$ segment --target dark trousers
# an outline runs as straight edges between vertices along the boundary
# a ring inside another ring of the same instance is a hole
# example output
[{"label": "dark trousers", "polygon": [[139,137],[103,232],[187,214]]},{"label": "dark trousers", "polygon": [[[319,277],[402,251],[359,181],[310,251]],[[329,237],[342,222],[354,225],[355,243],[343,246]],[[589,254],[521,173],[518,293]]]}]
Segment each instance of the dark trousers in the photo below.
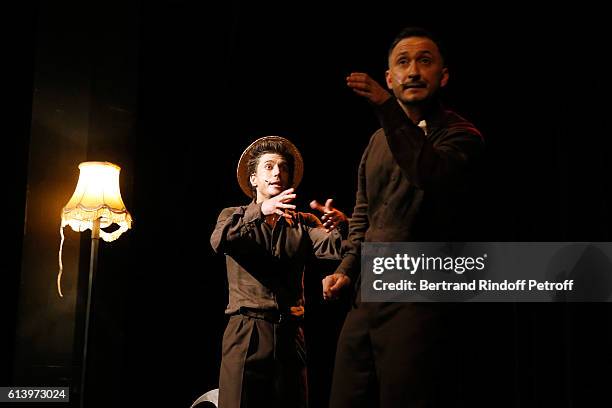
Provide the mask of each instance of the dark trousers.
[{"label": "dark trousers", "polygon": [[338,341],[330,403],[330,408],[403,408],[440,407],[449,408],[462,406],[459,390],[461,381],[459,370],[462,350],[460,345],[453,345],[453,340],[457,340],[457,333],[451,334],[454,324],[450,304],[418,303],[359,303],[348,313]]},{"label": "dark trousers", "polygon": [[307,388],[304,340],[301,324],[297,321],[286,321],[279,323],[274,323],[261,319],[240,315],[230,316],[223,338],[219,388],[219,408],[252,408],[256,407],[277,408],[307,408]]}]

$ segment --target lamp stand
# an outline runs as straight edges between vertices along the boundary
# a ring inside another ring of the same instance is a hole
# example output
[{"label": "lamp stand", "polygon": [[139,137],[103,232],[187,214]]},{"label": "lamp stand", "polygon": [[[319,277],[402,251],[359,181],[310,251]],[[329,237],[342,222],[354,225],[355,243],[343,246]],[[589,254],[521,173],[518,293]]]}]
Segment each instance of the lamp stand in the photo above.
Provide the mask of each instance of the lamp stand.
[{"label": "lamp stand", "polygon": [[100,218],[93,220],[92,228],[90,260],[88,282],[88,288],[85,318],[85,327],[83,343],[83,348],[81,374],[80,401],[80,407],[85,408],[85,391],[87,359],[88,340],[90,320],[90,315],[92,296],[92,290],[93,282],[97,267],[98,250],[100,235]]}]

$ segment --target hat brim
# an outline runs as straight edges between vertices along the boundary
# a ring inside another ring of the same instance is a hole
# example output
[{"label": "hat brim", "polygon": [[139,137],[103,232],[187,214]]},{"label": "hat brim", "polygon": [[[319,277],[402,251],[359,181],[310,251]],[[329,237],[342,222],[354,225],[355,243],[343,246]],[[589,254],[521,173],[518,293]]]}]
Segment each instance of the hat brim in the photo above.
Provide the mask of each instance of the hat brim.
[{"label": "hat brim", "polygon": [[301,154],[295,145],[285,138],[278,136],[265,136],[256,140],[247,147],[242,154],[239,160],[237,168],[237,177],[240,188],[249,198],[252,198],[252,189],[250,181],[250,175],[248,169],[248,162],[251,156],[251,153],[255,147],[264,142],[269,141],[274,141],[281,142],[287,149],[294,159],[294,164],[293,179],[290,187],[295,188],[300,184],[303,176],[303,160]]}]

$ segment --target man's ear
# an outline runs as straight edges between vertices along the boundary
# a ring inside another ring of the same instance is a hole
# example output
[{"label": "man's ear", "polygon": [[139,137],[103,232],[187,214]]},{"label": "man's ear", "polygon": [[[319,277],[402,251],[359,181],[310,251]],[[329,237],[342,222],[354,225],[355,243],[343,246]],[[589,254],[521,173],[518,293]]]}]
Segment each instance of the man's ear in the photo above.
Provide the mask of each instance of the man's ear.
[{"label": "man's ear", "polygon": [[255,174],[252,174],[250,177],[250,182],[252,186],[256,188],[257,186],[257,179]]},{"label": "man's ear", "polygon": [[390,71],[391,70],[386,70],[385,73],[385,77],[387,86],[389,90],[392,90],[393,88],[392,77]]},{"label": "man's ear", "polygon": [[442,69],[442,75],[440,83],[440,87],[444,87],[447,85],[449,78],[449,74],[447,66]]}]

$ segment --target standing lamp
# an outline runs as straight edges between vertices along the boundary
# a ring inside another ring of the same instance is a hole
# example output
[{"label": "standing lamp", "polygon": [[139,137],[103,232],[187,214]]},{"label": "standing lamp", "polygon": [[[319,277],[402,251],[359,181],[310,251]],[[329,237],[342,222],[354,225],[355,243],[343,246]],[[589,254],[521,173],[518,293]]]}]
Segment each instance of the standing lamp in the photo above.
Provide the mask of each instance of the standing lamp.
[{"label": "standing lamp", "polygon": [[[93,282],[97,267],[98,247],[100,238],[107,242],[114,241],[124,232],[131,228],[132,219],[123,202],[120,191],[119,182],[120,167],[111,162],[91,162],[79,163],[80,173],[76,188],[72,196],[61,212],[61,225],[60,230],[61,240],[59,256],[59,271],[57,279],[58,296],[63,297],[61,289],[62,262],[61,249],[64,241],[63,228],[68,224],[76,233],[91,229],[91,246],[84,330],[80,396],[80,406],[84,408],[84,394],[90,314]],[[101,229],[112,225],[117,224],[118,228],[110,233]]]}]

